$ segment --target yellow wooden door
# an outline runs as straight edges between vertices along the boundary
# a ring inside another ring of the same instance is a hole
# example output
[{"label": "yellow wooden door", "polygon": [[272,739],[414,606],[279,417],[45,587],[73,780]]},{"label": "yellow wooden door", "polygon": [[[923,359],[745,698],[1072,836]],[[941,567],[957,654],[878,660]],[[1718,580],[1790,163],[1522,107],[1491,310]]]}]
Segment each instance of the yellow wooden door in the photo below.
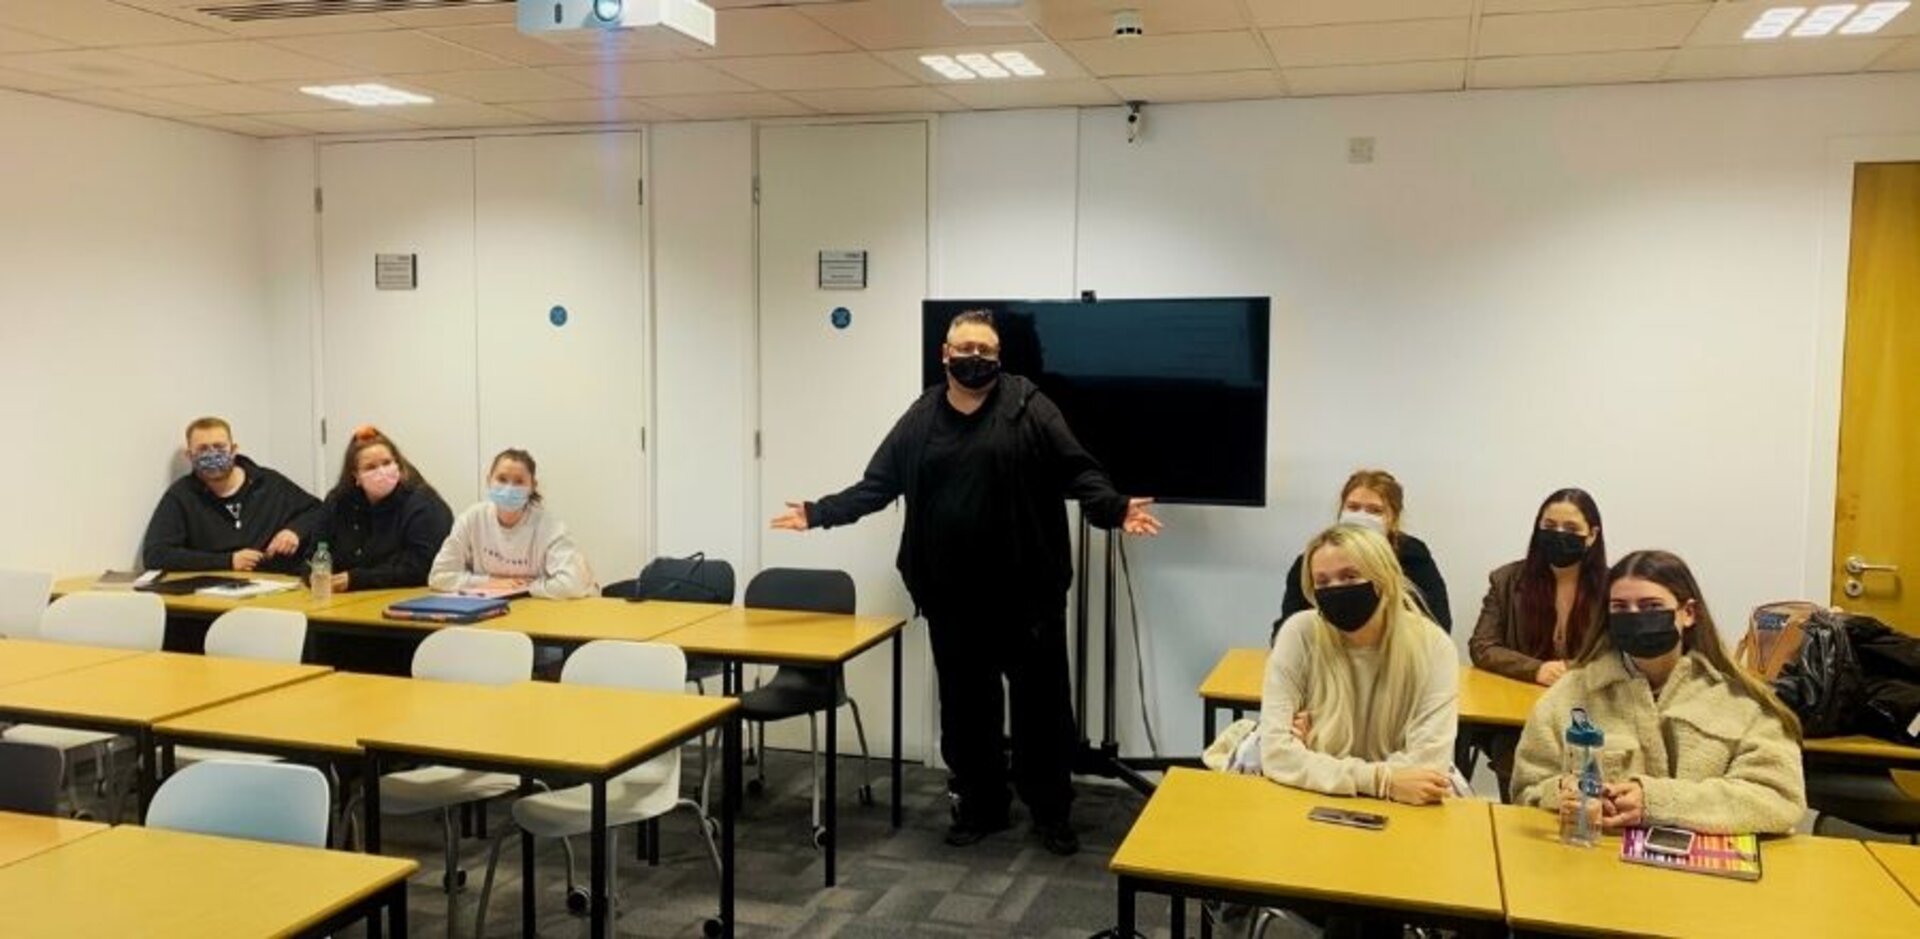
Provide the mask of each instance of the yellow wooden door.
[{"label": "yellow wooden door", "polygon": [[1832,575],[1832,602],[1853,611],[1872,615],[1904,631],[1920,635],[1920,163],[1859,164],[1855,173]]}]

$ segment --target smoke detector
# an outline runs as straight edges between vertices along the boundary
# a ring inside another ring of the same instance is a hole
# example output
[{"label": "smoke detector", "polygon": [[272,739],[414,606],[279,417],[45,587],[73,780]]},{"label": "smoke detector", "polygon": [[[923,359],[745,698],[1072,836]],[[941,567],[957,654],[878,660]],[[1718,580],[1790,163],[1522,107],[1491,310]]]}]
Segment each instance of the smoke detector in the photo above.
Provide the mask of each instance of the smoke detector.
[{"label": "smoke detector", "polygon": [[1124,38],[1136,37],[1144,35],[1144,23],[1142,15],[1138,10],[1129,9],[1116,11],[1113,17],[1113,36]]}]

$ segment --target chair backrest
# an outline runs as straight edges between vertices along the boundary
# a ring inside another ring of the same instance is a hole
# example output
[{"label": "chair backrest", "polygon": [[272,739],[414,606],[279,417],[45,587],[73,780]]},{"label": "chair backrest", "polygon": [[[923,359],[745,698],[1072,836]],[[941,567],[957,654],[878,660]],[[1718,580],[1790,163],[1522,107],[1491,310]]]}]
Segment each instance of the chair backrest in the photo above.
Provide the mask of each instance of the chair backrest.
[{"label": "chair backrest", "polygon": [[447,627],[432,633],[417,647],[412,660],[412,675],[417,678],[498,685],[531,679],[534,657],[534,647],[531,639],[523,633],[467,627]]},{"label": "chair backrest", "polygon": [[746,587],[744,603],[749,607],[828,613],[851,614],[855,612],[855,583],[846,571],[834,570],[783,568],[767,568],[755,575]]},{"label": "chair backrest", "polygon": [[220,615],[210,626],[205,636],[205,651],[207,655],[298,664],[302,660],[306,643],[308,625],[306,616],[301,612],[256,608],[236,608]]},{"label": "chair backrest", "polygon": [[619,581],[603,588],[602,595],[607,597],[731,604],[735,598],[736,582],[734,568],[727,561],[706,557],[702,552],[684,558],[657,557],[647,564],[636,579]]},{"label": "chair backrest", "polygon": [[66,595],[47,606],[40,621],[40,638],[48,641],[132,649],[142,651],[159,651],[164,643],[166,614],[164,603],[159,596],[150,593],[129,591],[125,592],[84,592]]},{"label": "chair backrest", "polygon": [[175,773],[161,785],[151,800],[145,822],[148,827],[314,847],[326,847],[331,801],[327,778],[314,767],[282,762],[270,763],[213,759],[194,763]]},{"label": "chair backrest", "polygon": [[561,682],[566,683],[678,693],[682,691],[686,681],[687,664],[683,651],[671,644],[614,640],[600,640],[587,643],[573,652],[566,661],[561,674]]},{"label": "chair backrest", "polygon": [[47,606],[53,581],[53,575],[46,572],[0,569],[0,637],[33,638],[37,636],[39,623]]},{"label": "chair backrest", "polygon": [[40,744],[0,740],[0,810],[45,815],[56,814],[64,769],[63,753],[59,748]]}]

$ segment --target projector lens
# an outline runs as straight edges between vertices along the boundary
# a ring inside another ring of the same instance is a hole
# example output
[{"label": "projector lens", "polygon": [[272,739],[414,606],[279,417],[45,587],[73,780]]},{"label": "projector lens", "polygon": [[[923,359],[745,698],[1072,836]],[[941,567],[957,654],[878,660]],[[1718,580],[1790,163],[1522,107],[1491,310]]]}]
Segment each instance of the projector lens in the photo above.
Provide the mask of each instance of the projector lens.
[{"label": "projector lens", "polygon": [[593,7],[595,17],[604,22],[615,22],[620,18],[623,5],[622,0],[595,0]]}]

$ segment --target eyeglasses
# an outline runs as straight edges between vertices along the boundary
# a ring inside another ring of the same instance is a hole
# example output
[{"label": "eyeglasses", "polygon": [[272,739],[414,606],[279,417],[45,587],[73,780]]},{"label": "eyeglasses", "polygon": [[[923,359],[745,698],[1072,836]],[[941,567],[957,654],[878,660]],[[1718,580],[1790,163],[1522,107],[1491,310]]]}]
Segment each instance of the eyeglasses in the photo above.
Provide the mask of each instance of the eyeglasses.
[{"label": "eyeglasses", "polygon": [[949,348],[954,355],[965,356],[978,356],[988,358],[998,358],[1000,350],[998,346],[993,344],[969,342],[950,344]]}]

